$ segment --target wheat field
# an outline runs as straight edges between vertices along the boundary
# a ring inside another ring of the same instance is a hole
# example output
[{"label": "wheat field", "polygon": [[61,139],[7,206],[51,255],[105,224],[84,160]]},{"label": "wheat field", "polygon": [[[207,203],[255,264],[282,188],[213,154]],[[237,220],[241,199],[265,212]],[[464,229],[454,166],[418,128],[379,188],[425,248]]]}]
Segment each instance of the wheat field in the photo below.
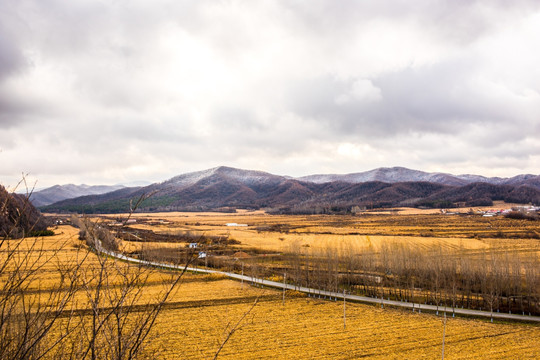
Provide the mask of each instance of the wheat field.
[{"label": "wheat field", "polygon": [[[502,217],[486,218],[475,216],[430,214],[426,209],[427,214],[410,214],[404,210],[403,215],[385,215],[337,216],[324,215],[314,216],[288,215],[269,215],[259,211],[249,212],[243,211],[235,214],[183,213],[133,214],[137,222],[129,227],[151,230],[157,233],[171,234],[187,232],[212,236],[226,236],[239,241],[238,247],[247,249],[254,248],[270,252],[286,252],[295,247],[302,247],[320,250],[330,247],[342,248],[347,247],[362,249],[372,247],[376,249],[385,243],[399,243],[424,247],[440,246],[449,250],[482,251],[488,249],[504,251],[510,250],[540,256],[540,231],[536,223],[531,221],[506,219]],[[227,226],[228,223],[246,224],[246,227]],[[124,245],[137,248],[142,245],[128,242]],[[174,245],[159,244],[159,246],[170,247]]]},{"label": "wheat field", "polygon": [[[445,333],[445,359],[538,359],[540,355],[540,328],[536,325],[512,323],[492,323],[483,320],[448,317],[445,331],[443,327],[443,317],[388,308],[380,309],[378,305],[346,303],[346,328],[344,328],[343,303],[320,299],[313,299],[294,292],[288,292],[283,303],[281,291],[260,288],[214,275],[203,275],[186,273],[178,287],[166,302],[146,343],[147,357],[169,359],[211,359],[232,329],[257,301],[250,313],[242,320],[219,354],[219,359],[354,359],[358,358],[381,359],[436,359],[442,356],[443,330]],[[38,286],[41,291],[55,284],[55,267],[73,261],[85,251],[81,241],[77,239],[77,230],[69,226],[61,226],[55,230],[58,235],[37,240],[41,248],[55,254],[44,266]],[[174,273],[149,268],[147,281],[140,302],[153,302]],[[89,253],[85,266],[92,267],[97,261],[96,254]],[[74,298],[78,309],[88,307],[82,296]],[[110,259],[118,267],[131,265]]]},{"label": "wheat field", "polygon": [[[221,352],[220,357],[230,359],[355,359],[364,357],[372,359],[439,359],[442,353],[443,319],[432,315],[411,313],[359,304],[346,304],[346,330],[343,326],[343,303],[294,297],[286,299],[283,306],[280,295],[268,290],[261,290],[261,294],[274,294],[259,302]],[[157,328],[166,334],[155,349],[161,348],[163,357],[171,359],[181,357],[193,359],[206,359],[212,357],[227,330],[227,325],[239,319],[251,305],[250,301],[238,304],[217,304],[213,306],[198,307],[169,310],[162,316]],[[448,318],[446,326],[445,359],[537,359],[540,354],[540,346],[537,340],[540,335],[540,329],[529,325],[507,324],[492,324],[485,321]]]}]

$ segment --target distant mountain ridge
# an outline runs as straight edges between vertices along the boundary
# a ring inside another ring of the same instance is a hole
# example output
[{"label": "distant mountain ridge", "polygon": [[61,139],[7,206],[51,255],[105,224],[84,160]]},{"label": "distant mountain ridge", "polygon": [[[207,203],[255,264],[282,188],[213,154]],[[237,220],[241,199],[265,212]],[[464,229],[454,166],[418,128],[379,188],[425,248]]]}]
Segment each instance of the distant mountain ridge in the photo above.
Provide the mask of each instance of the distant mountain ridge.
[{"label": "distant mountain ridge", "polygon": [[82,196],[103,194],[123,188],[123,185],[114,185],[110,186],[106,185],[100,185],[92,186],[83,184],[81,185],[68,184],[66,185],[56,185],[39,191],[33,192],[30,196],[30,200],[34,206],[39,207],[51,204],[62,200],[74,198]]},{"label": "distant mountain ridge", "polygon": [[305,176],[297,178],[298,180],[319,183],[335,181],[342,181],[352,183],[357,183],[373,181],[379,181],[389,183],[420,181],[432,182],[440,184],[457,186],[464,185],[476,182],[482,182],[499,185],[527,185],[540,188],[540,176],[529,174],[518,175],[510,178],[490,177],[486,177],[479,175],[468,174],[458,175],[454,175],[446,173],[433,173],[410,169],[402,167],[394,167],[390,168],[379,168],[364,172],[345,174],[322,174]]},{"label": "distant mountain ridge", "polygon": [[130,202],[146,194],[153,195],[141,204],[139,211],[204,211],[209,210],[226,211],[238,208],[271,208],[276,211],[304,213],[315,212],[342,212],[353,207],[412,206],[451,207],[458,204],[470,206],[477,205],[488,205],[495,200],[522,203],[540,203],[540,176],[524,175],[506,179],[498,178],[482,178],[491,181],[475,182],[479,178],[472,175],[455,176],[441,173],[429,173],[403,168],[382,168],[363,173],[339,175],[315,175],[298,178],[275,175],[262,171],[244,170],[221,166],[206,170],[179,175],[163,182],[143,187],[126,188],[99,195],[92,195],[65,200],[43,207],[43,211],[110,212],[122,212],[130,210]]}]

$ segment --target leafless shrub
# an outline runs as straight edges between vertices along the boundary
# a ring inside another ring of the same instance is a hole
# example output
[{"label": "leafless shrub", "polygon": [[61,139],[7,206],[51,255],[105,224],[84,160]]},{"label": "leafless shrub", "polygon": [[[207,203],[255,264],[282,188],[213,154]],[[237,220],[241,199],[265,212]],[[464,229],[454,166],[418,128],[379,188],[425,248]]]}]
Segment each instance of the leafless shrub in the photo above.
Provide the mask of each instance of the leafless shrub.
[{"label": "leafless shrub", "polygon": [[[101,249],[117,252],[119,243],[107,229],[87,219],[72,218],[72,223],[80,228],[80,237],[96,251],[98,266],[87,266],[87,260],[92,254],[87,247],[77,247],[74,261],[60,262],[57,255],[68,245],[63,243],[53,251],[44,248],[42,238],[26,238],[27,231],[18,233],[16,228],[25,222],[24,213],[15,199],[16,207],[12,196],[3,196],[0,200],[0,209],[10,216],[10,228],[6,228],[0,240],[0,327],[0,359],[40,359],[45,356],[66,359],[133,359],[147,356],[145,345],[157,318],[170,296],[177,287],[185,270],[171,275],[162,283],[163,290],[153,298],[147,299],[141,295],[153,270],[140,265],[132,266],[101,254]],[[40,274],[44,267],[55,263],[59,280],[44,291],[35,288],[40,282]],[[19,219],[5,209],[18,209]],[[32,207],[28,202],[24,206]],[[73,301],[76,295],[79,301]],[[14,235],[21,236],[15,240]]]},{"label": "leafless shrub", "polygon": [[[80,261],[69,264],[57,263],[56,270],[60,280],[45,292],[35,291],[35,287],[39,280],[40,273],[45,266],[52,264],[66,244],[61,244],[52,252],[44,249],[42,237],[27,238],[28,230],[33,227],[31,218],[27,214],[39,215],[26,198],[11,196],[1,188],[0,209],[4,209],[1,215],[9,218],[2,224],[8,224],[11,228],[5,228],[0,243],[0,317],[0,359],[38,359],[50,353],[69,335],[73,328],[71,322],[60,322],[61,318],[71,311],[71,302],[77,290],[79,275],[85,257],[81,256]],[[39,218],[34,224],[39,226]]]}]

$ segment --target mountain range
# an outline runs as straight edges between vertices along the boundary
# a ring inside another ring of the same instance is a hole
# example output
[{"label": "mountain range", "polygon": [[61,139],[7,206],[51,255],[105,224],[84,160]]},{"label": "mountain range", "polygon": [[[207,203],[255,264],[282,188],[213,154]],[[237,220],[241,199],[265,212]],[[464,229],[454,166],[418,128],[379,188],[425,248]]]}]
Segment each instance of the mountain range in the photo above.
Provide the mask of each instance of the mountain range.
[{"label": "mountain range", "polygon": [[393,167],[391,168],[379,168],[369,171],[342,175],[332,174],[327,174],[311,175],[298,178],[298,180],[319,183],[335,181],[342,181],[352,183],[357,183],[373,181],[379,181],[389,183],[407,182],[416,181],[430,182],[447,185],[460,186],[476,182],[481,182],[499,185],[528,185],[540,189],[540,176],[529,174],[515,176],[510,178],[490,177],[486,177],[479,175],[466,174],[462,175],[454,175],[440,172],[432,173],[409,169],[402,167]]},{"label": "mountain range", "polygon": [[34,206],[39,207],[55,203],[62,200],[74,198],[87,195],[97,195],[106,193],[120,189],[124,187],[123,185],[114,185],[110,186],[106,185],[100,185],[92,186],[83,184],[81,185],[68,184],[64,185],[57,185],[38,191],[36,191],[30,194],[30,200]]},{"label": "mountain range", "polygon": [[251,209],[266,208],[277,212],[316,213],[346,212],[355,207],[417,206],[440,207],[488,205],[497,200],[519,203],[540,203],[540,175],[521,175],[510,178],[489,178],[476,175],[455,175],[440,173],[430,173],[398,167],[390,168],[381,168],[366,172],[341,175],[313,175],[297,178],[275,175],[260,171],[244,170],[227,167],[217,167],[211,169],[179,175],[163,182],[141,187],[128,187],[98,195],[88,195],[64,200],[42,207],[42,211],[57,212],[61,211],[94,213],[127,212],[140,197],[151,195],[137,207],[141,211],[231,211],[237,208],[247,208]]}]

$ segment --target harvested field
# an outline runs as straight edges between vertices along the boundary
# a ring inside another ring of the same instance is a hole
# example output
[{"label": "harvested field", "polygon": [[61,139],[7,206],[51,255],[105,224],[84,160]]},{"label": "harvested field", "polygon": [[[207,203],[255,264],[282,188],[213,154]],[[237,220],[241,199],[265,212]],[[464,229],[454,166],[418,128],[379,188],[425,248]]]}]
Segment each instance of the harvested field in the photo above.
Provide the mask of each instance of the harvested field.
[{"label": "harvested field", "polygon": [[[241,322],[220,353],[220,358],[241,359],[255,358],[342,359],[365,357],[375,359],[400,359],[439,358],[442,350],[443,317],[362,304],[346,304],[346,328],[343,327],[343,303],[309,298],[289,290],[282,304],[282,292],[270,289],[262,289],[214,275],[201,275],[185,273],[179,286],[168,297],[144,346],[143,357],[171,359],[181,358],[200,359],[212,358],[231,329],[246,313],[257,299],[257,304]],[[137,215],[137,224],[131,224],[128,228],[167,234],[181,234],[185,231],[212,237],[226,237],[237,241],[219,245],[223,260],[230,256],[233,263],[217,263],[229,270],[240,271],[240,261],[246,264],[245,273],[263,276],[265,267],[286,267],[287,255],[272,255],[275,251],[285,254],[299,248],[311,253],[335,248],[338,254],[354,248],[383,249],[391,243],[414,244],[419,249],[429,249],[433,244],[480,259],[486,251],[517,251],[529,256],[538,254],[539,239],[502,237],[486,238],[471,236],[478,231],[493,226],[504,234],[511,231],[531,231],[536,224],[517,220],[491,219],[491,224],[479,217],[429,215],[414,219],[409,215],[350,217],[320,216],[274,216],[242,213],[238,214],[190,214],[184,217],[177,214]],[[445,359],[509,358],[534,359],[540,357],[540,326],[528,324],[491,322],[483,320],[448,317],[446,326]],[[89,274],[99,268],[100,261],[94,253],[88,253],[83,241],[78,240],[78,230],[70,226],[61,226],[55,229],[57,236],[22,240],[19,253],[28,253],[39,262],[46,260],[25,290],[30,294],[46,294],[49,289],[55,289],[60,280],[59,268],[68,267],[84,257],[84,269]],[[121,293],[130,274],[142,274],[139,295],[130,298],[130,316],[144,313],[150,304],[156,304],[177,273],[155,269],[146,269],[109,259],[108,264],[113,271],[107,281],[106,289],[112,302]],[[70,311],[77,316],[81,324],[91,324],[92,315],[88,294],[95,290],[96,282],[95,277],[85,285],[87,290],[75,294],[70,300]],[[140,252],[142,248],[169,251],[185,248],[188,243],[123,241],[121,249],[132,252]],[[375,284],[374,289],[382,289],[392,296],[390,281],[382,287]],[[49,256],[40,257],[30,250],[32,245]],[[415,295],[438,298],[433,290]],[[224,225],[231,222],[250,225],[242,228]],[[322,274],[318,264],[312,263],[314,274]],[[422,236],[425,229],[433,229],[434,236]],[[61,334],[62,319],[53,334]],[[281,277],[274,274],[270,277],[281,282]],[[233,260],[234,254],[242,254],[241,259]]]},{"label": "harvested field", "polygon": [[[432,359],[441,357],[443,324],[440,316],[408,313],[396,310],[381,310],[371,306],[356,304],[347,304],[347,328],[343,330],[343,303],[300,298],[287,299],[283,307],[279,293],[270,298],[261,300],[222,351],[220,358],[231,359],[348,359],[365,357],[371,359]],[[536,340],[540,333],[540,328],[526,325],[493,324],[476,320],[455,319],[449,318],[447,322],[445,352],[445,359],[506,359],[510,358],[535,359],[540,355],[540,347]],[[217,304],[212,307],[171,310],[167,322],[169,344],[177,344],[174,349],[168,347],[161,353],[167,358],[185,357],[195,359],[206,359],[212,357],[225,332],[225,325],[238,319],[249,309],[250,302],[239,304]],[[164,320],[157,327],[166,325]]]},{"label": "harvested field", "polygon": [[[344,359],[365,357],[372,359],[437,358],[441,355],[443,326],[442,317],[429,314],[419,314],[401,310],[387,309],[382,310],[375,306],[346,303],[346,329],[343,328],[343,303],[309,298],[289,291],[283,304],[281,291],[259,288],[215,276],[186,274],[180,286],[166,303],[149,338],[146,353],[164,359],[188,358],[193,359],[207,359],[213,357],[231,326],[239,320],[258,297],[258,303],[240,325],[221,352],[220,359],[286,359],[290,358],[305,359]],[[445,359],[475,359],[479,358],[502,359],[514,358],[533,359],[540,357],[540,346],[537,341],[540,336],[540,327],[526,324],[508,324],[448,317],[445,342]],[[148,283],[144,285],[144,296],[139,300],[143,303],[150,301],[163,290],[161,284],[169,277],[169,273],[152,270]],[[75,244],[79,241],[73,237],[75,232],[69,227],[62,227],[64,235],[43,239],[44,247],[51,250],[67,236]],[[51,270],[43,273],[42,290],[52,283]],[[58,256],[66,259],[74,251],[74,247],[64,249]],[[81,296],[76,309],[84,310],[85,306]]]},{"label": "harvested field", "polygon": [[[238,273],[244,270],[248,274],[266,278],[287,273],[299,284],[334,291],[341,286],[356,291],[357,295],[378,296],[384,293],[396,300],[435,303],[439,302],[478,309],[493,308],[497,310],[536,314],[540,308],[538,303],[540,243],[537,221],[509,219],[502,216],[484,217],[474,209],[458,214],[412,214],[390,211],[391,216],[367,213],[356,216],[316,215],[311,216],[273,215],[244,212],[236,214],[160,214],[154,219],[152,214],[137,215],[137,224],[129,225],[133,231],[148,231],[181,239],[187,236],[191,239],[210,237],[222,239],[220,247],[201,242],[199,249],[209,256],[195,262],[200,266],[208,266]],[[178,259],[187,259],[188,250],[158,240],[144,245],[127,241],[123,245],[135,255],[151,260],[161,258],[173,263]],[[241,258],[234,256],[238,251],[248,255]]]},{"label": "harvested field", "polygon": [[[236,214],[208,213],[177,213],[133,214],[138,223],[128,225],[133,229],[140,229],[170,236],[188,234],[195,240],[197,236],[224,237],[239,242],[234,248],[250,248],[272,252],[287,252],[293,247],[309,247],[315,249],[325,249],[329,246],[364,248],[372,247],[376,249],[386,242],[411,244],[422,246],[440,245],[442,248],[472,250],[494,249],[519,251],[523,253],[540,254],[540,224],[536,221],[508,219],[501,216],[487,218],[480,215],[453,215],[433,214],[374,215],[369,213],[356,216],[316,215],[312,216],[278,215],[270,215],[259,212],[241,212]],[[246,224],[248,227],[226,226],[231,223]],[[190,240],[184,240],[185,245]]]}]

